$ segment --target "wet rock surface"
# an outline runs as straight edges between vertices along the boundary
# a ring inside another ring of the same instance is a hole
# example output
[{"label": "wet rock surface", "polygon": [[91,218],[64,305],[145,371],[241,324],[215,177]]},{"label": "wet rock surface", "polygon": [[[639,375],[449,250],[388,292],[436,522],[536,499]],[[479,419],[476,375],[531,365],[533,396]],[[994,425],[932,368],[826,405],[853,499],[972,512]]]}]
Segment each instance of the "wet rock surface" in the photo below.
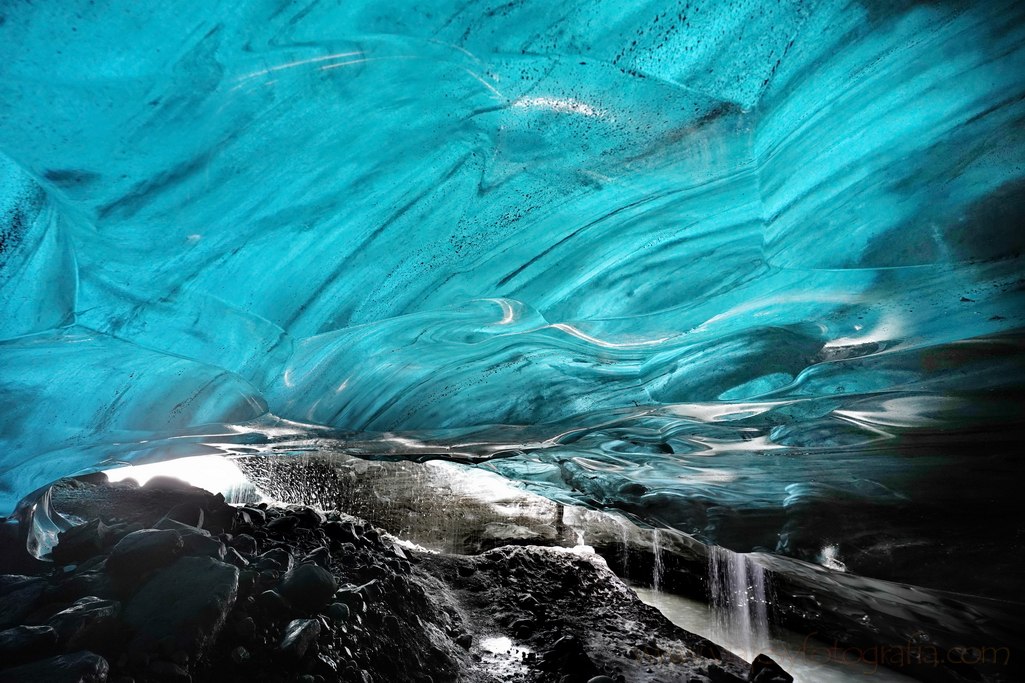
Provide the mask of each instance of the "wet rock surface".
[{"label": "wet rock surface", "polygon": [[0,671],[0,683],[25,683],[30,681],[34,683],[101,683],[108,680],[109,664],[103,657],[87,651],[82,651],[53,657]]},{"label": "wet rock surface", "polygon": [[8,665],[17,664],[44,656],[55,650],[58,642],[58,634],[51,626],[29,626],[21,625],[0,632],[0,661]]},{"label": "wet rock surface", "polygon": [[106,570],[111,577],[127,579],[144,574],[168,564],[174,560],[184,547],[181,536],[177,531],[171,530],[143,529],[126,535],[114,546],[106,562]]},{"label": "wet rock surface", "polygon": [[[474,556],[437,554],[401,542],[362,520],[336,511],[323,512],[309,507],[230,506],[220,497],[167,481],[143,488],[94,482],[96,506],[90,511],[83,483],[72,488],[77,515],[91,518],[60,537],[71,549],[52,553],[55,561],[41,576],[7,575],[0,576],[0,602],[6,630],[0,631],[0,681],[176,681],[243,680],[252,681],[467,682],[527,681],[569,683],[643,681],[744,681],[751,668],[742,660],[671,624],[658,611],[641,603],[598,557],[550,547],[506,546]],[[153,491],[159,491],[163,512],[154,506]]]},{"label": "wet rock surface", "polygon": [[216,639],[237,598],[239,583],[238,569],[205,556],[182,558],[153,576],[132,598],[125,609],[124,622],[134,634],[132,649],[145,651],[171,648],[173,652],[183,652],[190,657],[196,657],[207,649]]}]

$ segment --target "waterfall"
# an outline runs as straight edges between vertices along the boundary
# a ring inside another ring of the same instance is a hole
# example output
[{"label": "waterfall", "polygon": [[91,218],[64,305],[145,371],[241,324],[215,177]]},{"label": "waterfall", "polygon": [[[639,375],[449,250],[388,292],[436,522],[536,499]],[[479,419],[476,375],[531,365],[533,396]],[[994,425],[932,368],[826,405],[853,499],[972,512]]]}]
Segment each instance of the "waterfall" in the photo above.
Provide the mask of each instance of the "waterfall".
[{"label": "waterfall", "polygon": [[653,560],[653,591],[661,591],[663,582],[664,571],[664,567],[662,549],[660,541],[660,533],[658,529],[653,529],[652,534]]},{"label": "waterfall", "polygon": [[714,612],[717,641],[749,659],[768,647],[768,619],[765,571],[747,555],[735,553],[725,548],[712,546],[709,555],[709,573],[710,603]]}]

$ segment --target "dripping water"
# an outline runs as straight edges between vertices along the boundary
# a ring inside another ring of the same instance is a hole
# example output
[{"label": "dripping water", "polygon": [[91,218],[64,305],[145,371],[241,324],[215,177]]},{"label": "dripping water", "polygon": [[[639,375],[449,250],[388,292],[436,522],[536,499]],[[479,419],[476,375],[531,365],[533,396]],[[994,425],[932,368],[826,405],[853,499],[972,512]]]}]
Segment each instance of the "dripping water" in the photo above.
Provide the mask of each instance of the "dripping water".
[{"label": "dripping water", "polygon": [[653,580],[652,585],[654,590],[659,593],[662,589],[664,570],[663,557],[659,530],[655,528],[652,532],[653,566]]},{"label": "dripping water", "polygon": [[729,642],[736,645],[738,654],[749,659],[768,647],[768,615],[766,593],[766,581],[764,569],[748,556],[715,546],[710,548],[709,569],[710,603],[714,613],[716,633],[720,642]]}]

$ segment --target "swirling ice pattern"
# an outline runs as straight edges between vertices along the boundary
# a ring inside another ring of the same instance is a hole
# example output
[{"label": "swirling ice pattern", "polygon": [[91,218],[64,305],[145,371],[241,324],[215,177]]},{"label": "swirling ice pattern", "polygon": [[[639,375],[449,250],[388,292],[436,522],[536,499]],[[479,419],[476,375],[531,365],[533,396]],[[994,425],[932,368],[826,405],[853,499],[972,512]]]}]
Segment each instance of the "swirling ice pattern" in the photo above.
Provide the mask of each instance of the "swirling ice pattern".
[{"label": "swirling ice pattern", "polygon": [[[1015,474],[997,450],[1020,422],[1025,85],[1025,8],[1019,3],[721,3],[245,3],[72,3],[7,5],[0,12],[0,339],[0,509],[64,474],[122,462],[215,452],[345,449],[370,455],[493,459],[488,466],[552,495],[620,509],[745,551],[756,547],[809,557],[833,531],[808,521],[830,515],[876,520],[875,511],[979,503],[939,472],[961,473],[961,446],[975,438],[993,473]],[[887,547],[936,534],[937,517],[896,530]],[[841,551],[872,557],[879,538]]]}]

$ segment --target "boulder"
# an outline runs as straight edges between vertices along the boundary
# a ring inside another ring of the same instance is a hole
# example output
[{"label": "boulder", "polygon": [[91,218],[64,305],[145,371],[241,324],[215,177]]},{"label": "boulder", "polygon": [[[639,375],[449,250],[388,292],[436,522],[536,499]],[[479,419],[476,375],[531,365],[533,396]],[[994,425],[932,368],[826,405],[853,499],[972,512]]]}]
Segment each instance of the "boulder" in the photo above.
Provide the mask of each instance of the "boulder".
[{"label": "boulder", "polygon": [[46,582],[42,579],[18,575],[2,575],[0,579],[0,629],[20,624],[27,615],[32,612],[40,598],[46,589]]},{"label": "boulder", "polygon": [[224,560],[226,556],[226,545],[218,539],[208,535],[196,534],[187,534],[183,536],[184,548],[183,553],[187,555],[200,556],[207,556],[219,560]]},{"label": "boulder", "polygon": [[335,577],[327,570],[315,563],[302,564],[287,572],[281,579],[277,591],[298,609],[310,612],[314,612],[322,608],[329,603],[338,587]]},{"label": "boulder", "polygon": [[74,650],[87,648],[107,652],[115,648],[118,641],[118,625],[117,618],[121,608],[119,603],[111,600],[106,600],[93,596],[88,596],[78,600],[74,605],[55,614],[46,623],[57,632],[60,642],[64,648]]},{"label": "boulder", "polygon": [[249,561],[240,554],[235,548],[229,547],[226,551],[224,557],[222,559],[236,567],[243,569],[249,566]]},{"label": "boulder", "polygon": [[134,577],[141,577],[154,570],[169,565],[183,550],[183,539],[177,531],[171,530],[144,529],[127,534],[113,548],[106,564],[106,570],[111,577],[118,581],[128,580]]},{"label": "boulder", "polygon": [[0,671],[0,683],[104,683],[107,679],[109,668],[108,662],[102,657],[87,650],[49,658]]},{"label": "boulder", "polygon": [[52,654],[56,648],[58,640],[57,632],[51,626],[32,626],[20,625],[0,632],[0,661],[6,665],[18,664]]},{"label": "boulder", "polygon": [[67,564],[90,558],[101,552],[112,539],[112,530],[99,519],[94,519],[89,522],[69,529],[58,534],[56,545],[51,552],[52,560],[58,564]]},{"label": "boulder", "polygon": [[325,515],[321,512],[313,508],[307,507],[302,507],[290,513],[298,522],[299,526],[306,528],[316,528],[324,524],[327,520]]},{"label": "boulder", "polygon": [[159,571],[141,587],[125,608],[123,619],[133,632],[132,648],[150,650],[163,641],[170,642],[175,650],[181,650],[193,656],[205,651],[216,639],[237,597],[238,591],[239,569],[208,557],[190,557],[181,558],[171,565]]},{"label": "boulder", "polygon": [[80,569],[55,586],[51,586],[47,592],[47,599],[57,602],[73,602],[78,599],[87,596],[94,596],[102,598],[116,598],[118,592],[115,587],[112,577],[105,571],[105,562],[102,567],[85,570]]},{"label": "boulder", "polygon": [[326,569],[330,568],[331,559],[331,554],[328,548],[321,546],[304,556],[301,561],[303,563],[314,563]]},{"label": "boulder", "polygon": [[784,670],[780,665],[767,655],[763,654],[759,654],[753,659],[747,680],[751,683],[793,683],[793,676]]},{"label": "boulder", "polygon": [[257,556],[254,561],[255,566],[258,570],[263,571],[268,569],[282,572],[290,570],[294,563],[294,559],[291,554],[282,548],[273,548]]},{"label": "boulder", "polygon": [[233,537],[230,542],[230,546],[235,549],[241,554],[248,555],[256,555],[258,548],[257,542],[254,537],[248,534],[240,534]]},{"label": "boulder", "polygon": [[196,502],[187,501],[174,506],[171,510],[167,512],[163,519],[179,522],[186,525],[201,528],[204,526],[205,518],[205,510]]},{"label": "boulder", "polygon": [[298,619],[291,621],[286,627],[280,645],[281,652],[290,658],[301,659],[306,655],[311,645],[319,638],[321,630],[320,622],[316,619]]},{"label": "boulder", "polygon": [[258,508],[243,506],[238,510],[248,516],[250,523],[257,524],[264,524],[267,518],[265,511]]}]

